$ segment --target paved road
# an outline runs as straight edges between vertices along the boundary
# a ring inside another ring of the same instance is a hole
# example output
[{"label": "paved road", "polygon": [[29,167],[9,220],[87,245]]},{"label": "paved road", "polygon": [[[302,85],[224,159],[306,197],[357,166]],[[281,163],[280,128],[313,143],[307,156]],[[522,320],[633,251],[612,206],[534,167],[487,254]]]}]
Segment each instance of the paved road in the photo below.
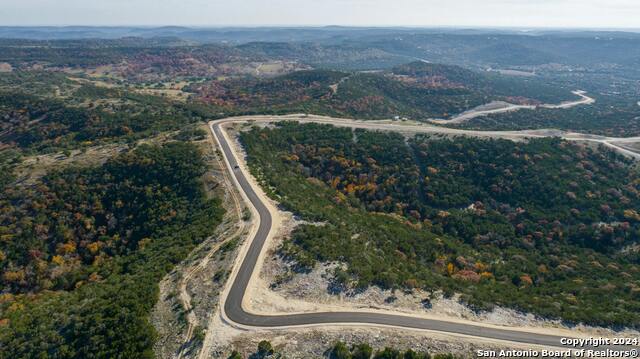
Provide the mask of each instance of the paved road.
[{"label": "paved road", "polygon": [[258,259],[272,226],[272,218],[268,209],[255,192],[243,173],[238,167],[238,161],[222,133],[221,123],[218,121],[211,124],[213,132],[221,146],[223,153],[230,165],[230,170],[239,183],[241,189],[246,195],[259,214],[259,226],[228,293],[223,308],[226,317],[233,322],[243,326],[269,328],[329,324],[359,324],[384,325],[404,328],[432,330],[440,332],[513,342],[558,347],[562,347],[560,343],[561,337],[506,329],[500,329],[449,321],[410,317],[411,316],[364,312],[323,312],[285,315],[259,315],[248,312],[241,306],[251,277],[256,267]]}]

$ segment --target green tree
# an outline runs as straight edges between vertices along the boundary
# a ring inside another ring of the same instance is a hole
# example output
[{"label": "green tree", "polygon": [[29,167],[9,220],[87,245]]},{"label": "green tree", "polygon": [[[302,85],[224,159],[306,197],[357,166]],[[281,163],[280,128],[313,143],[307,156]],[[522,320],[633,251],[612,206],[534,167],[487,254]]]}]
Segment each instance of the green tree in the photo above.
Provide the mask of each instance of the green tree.
[{"label": "green tree", "polygon": [[329,354],[329,358],[334,359],[351,359],[352,357],[351,353],[343,341],[337,341],[332,348]]},{"label": "green tree", "polygon": [[376,352],[374,359],[400,359],[403,357],[402,356],[399,350],[387,347],[384,350]]},{"label": "green tree", "polygon": [[403,358],[404,359],[429,359],[432,357],[427,353],[420,353],[416,352],[411,349],[409,349],[404,353]]},{"label": "green tree", "polygon": [[271,343],[269,341],[263,340],[259,342],[257,349],[257,353],[259,358],[264,358],[274,353],[274,350]]},{"label": "green tree", "polygon": [[370,359],[373,353],[373,349],[372,348],[369,344],[365,343],[360,343],[362,344],[355,345],[352,349],[352,358],[355,359]]}]

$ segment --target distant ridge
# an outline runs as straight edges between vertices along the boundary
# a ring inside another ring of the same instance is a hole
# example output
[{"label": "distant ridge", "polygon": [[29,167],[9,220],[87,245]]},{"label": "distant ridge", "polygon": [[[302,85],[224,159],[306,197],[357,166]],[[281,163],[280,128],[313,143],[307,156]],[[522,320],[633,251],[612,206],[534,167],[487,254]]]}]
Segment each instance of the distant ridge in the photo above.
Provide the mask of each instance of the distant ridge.
[{"label": "distant ridge", "polygon": [[0,38],[14,38],[38,40],[69,39],[86,39],[90,38],[111,39],[129,36],[150,37],[158,37],[172,35],[193,41],[210,42],[230,41],[240,43],[254,41],[319,41],[352,36],[364,36],[391,34],[437,34],[478,35],[489,34],[531,36],[585,37],[604,36],[624,38],[640,38],[639,30],[622,31],[618,30],[584,30],[574,29],[570,30],[534,29],[529,30],[517,29],[447,28],[443,27],[435,28],[413,27],[353,27],[333,25],[315,27],[293,26],[259,27],[213,27],[179,26],[172,25],[152,27],[148,26],[0,26]]}]

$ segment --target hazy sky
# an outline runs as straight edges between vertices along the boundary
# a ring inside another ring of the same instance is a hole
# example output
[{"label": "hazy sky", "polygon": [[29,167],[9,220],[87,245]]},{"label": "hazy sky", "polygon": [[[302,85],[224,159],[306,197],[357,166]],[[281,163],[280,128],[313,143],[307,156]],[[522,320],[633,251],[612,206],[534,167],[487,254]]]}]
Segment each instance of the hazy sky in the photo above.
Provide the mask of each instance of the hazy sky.
[{"label": "hazy sky", "polygon": [[422,26],[499,26],[522,27],[577,27],[640,28],[640,0],[0,0],[0,25],[188,25],[211,26],[238,25],[389,25]]}]

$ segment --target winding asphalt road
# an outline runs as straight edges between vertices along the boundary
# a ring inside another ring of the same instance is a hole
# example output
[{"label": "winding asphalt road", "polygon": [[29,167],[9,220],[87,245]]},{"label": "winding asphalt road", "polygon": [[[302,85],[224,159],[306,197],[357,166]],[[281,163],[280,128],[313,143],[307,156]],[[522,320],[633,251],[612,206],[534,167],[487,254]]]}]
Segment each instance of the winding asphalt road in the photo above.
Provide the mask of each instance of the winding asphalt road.
[{"label": "winding asphalt road", "polygon": [[403,328],[428,330],[459,335],[464,335],[488,339],[569,349],[561,345],[560,341],[561,337],[557,336],[474,325],[456,322],[412,317],[405,315],[399,315],[365,312],[324,312],[278,315],[264,315],[254,314],[245,310],[242,305],[250,279],[256,269],[257,262],[266,240],[272,227],[272,217],[270,212],[249,183],[243,172],[239,168],[238,162],[232,150],[223,133],[222,124],[230,120],[229,119],[212,122],[210,126],[230,166],[230,171],[236,179],[240,187],[259,214],[259,226],[230,288],[222,309],[227,319],[236,324],[247,327],[270,328],[317,325],[346,324],[362,324]]}]

